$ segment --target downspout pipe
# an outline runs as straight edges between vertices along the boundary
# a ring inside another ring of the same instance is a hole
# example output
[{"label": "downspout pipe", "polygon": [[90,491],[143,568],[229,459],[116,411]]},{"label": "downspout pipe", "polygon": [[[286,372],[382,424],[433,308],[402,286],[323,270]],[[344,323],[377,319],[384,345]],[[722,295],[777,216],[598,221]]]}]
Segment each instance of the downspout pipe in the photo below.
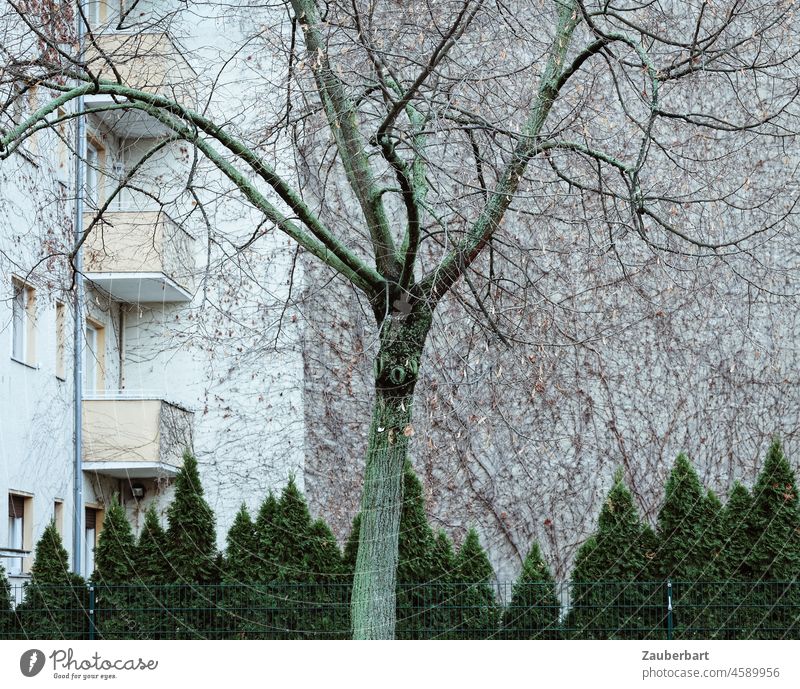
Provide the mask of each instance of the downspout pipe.
[{"label": "downspout pipe", "polygon": [[[83,322],[84,302],[83,265],[82,249],[78,249],[74,259],[75,272],[74,309],[74,363],[73,368],[74,448],[73,510],[72,569],[77,574],[82,574],[83,518],[84,514],[83,501],[83,470],[82,453],[83,449],[82,424],[84,331]],[[77,110],[75,140],[75,194],[74,217],[74,237],[77,246],[83,236],[84,194],[84,161],[86,157],[86,145],[84,109],[84,99],[81,95],[76,101]],[[77,39],[79,60],[83,59],[84,41],[83,12],[78,12],[76,33]],[[78,0],[78,7],[82,9],[84,0]]]}]

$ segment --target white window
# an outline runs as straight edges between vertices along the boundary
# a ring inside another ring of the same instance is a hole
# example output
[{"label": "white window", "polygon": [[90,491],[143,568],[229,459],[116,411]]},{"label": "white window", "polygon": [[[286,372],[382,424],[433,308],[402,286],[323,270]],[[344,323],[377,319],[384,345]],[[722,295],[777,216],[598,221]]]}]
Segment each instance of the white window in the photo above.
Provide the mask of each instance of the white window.
[{"label": "white window", "polygon": [[25,306],[26,292],[24,288],[15,285],[13,299],[13,322],[12,327],[13,333],[12,356],[18,360],[23,361],[25,356],[26,314]]},{"label": "white window", "polygon": [[35,355],[35,290],[31,287],[16,279],[12,279],[13,296],[12,303],[12,358],[23,363],[34,365]]},{"label": "white window", "polygon": [[[113,183],[116,189],[121,184],[125,177],[126,169],[124,158],[124,152],[120,150],[119,157],[114,162],[112,167],[113,175]],[[131,204],[126,202],[126,197],[129,193],[126,188],[117,193],[113,200],[115,209],[118,210],[123,210]]]},{"label": "white window", "polygon": [[84,372],[84,388],[87,393],[96,393],[102,390],[104,382],[105,345],[104,328],[94,321],[87,320],[85,327]]},{"label": "white window", "polygon": [[66,111],[63,107],[59,107],[56,112],[56,119],[60,121],[56,126],[55,131],[57,138],[56,148],[58,164],[58,169],[57,174],[62,181],[67,181],[69,173],[69,151],[67,142],[68,132],[67,124],[64,119],[66,115]]},{"label": "white window", "polygon": [[56,320],[55,324],[56,330],[56,357],[55,374],[60,380],[65,380],[66,376],[65,353],[65,336],[66,318],[65,305],[60,302],[56,302]]},{"label": "white window", "polygon": [[101,22],[104,18],[104,7],[100,6],[105,4],[99,0],[87,0],[84,4],[84,10],[89,26],[93,28],[100,26]]},{"label": "white window", "polygon": [[[31,86],[27,92],[27,110],[28,114],[33,114],[38,108],[39,97],[38,96],[38,90],[36,86]],[[31,135],[28,139],[28,149],[33,154],[37,154],[39,151],[38,141],[39,143],[39,134],[38,132]]]},{"label": "white window", "polygon": [[91,139],[87,139],[85,174],[85,198],[86,202],[90,207],[95,208],[99,207],[103,199],[103,193],[104,177],[103,170],[105,153],[101,146]]},{"label": "white window", "polygon": [[96,389],[97,380],[95,360],[95,354],[97,347],[97,329],[92,325],[87,323],[85,328],[84,373],[84,386],[86,392],[94,392]]},{"label": "white window", "polygon": [[63,537],[63,509],[64,505],[62,500],[56,499],[54,502],[53,517],[53,521],[59,534]]},{"label": "white window", "polygon": [[18,575],[23,573],[23,558],[22,553],[25,549],[25,522],[26,502],[31,499],[15,494],[8,494],[8,550],[21,552],[18,556],[11,556],[6,558],[5,568],[9,575]]}]

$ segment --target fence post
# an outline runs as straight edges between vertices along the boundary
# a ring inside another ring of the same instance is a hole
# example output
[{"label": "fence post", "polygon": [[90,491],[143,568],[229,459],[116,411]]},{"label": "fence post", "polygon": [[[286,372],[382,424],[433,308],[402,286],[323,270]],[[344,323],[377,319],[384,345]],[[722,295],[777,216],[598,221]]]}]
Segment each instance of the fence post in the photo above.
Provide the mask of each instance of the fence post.
[{"label": "fence post", "polygon": [[667,585],[667,624],[668,640],[672,640],[673,636],[673,609],[672,586],[671,580],[668,580]]},{"label": "fence post", "polygon": [[89,585],[89,640],[94,640],[95,638],[95,586],[93,585]]}]

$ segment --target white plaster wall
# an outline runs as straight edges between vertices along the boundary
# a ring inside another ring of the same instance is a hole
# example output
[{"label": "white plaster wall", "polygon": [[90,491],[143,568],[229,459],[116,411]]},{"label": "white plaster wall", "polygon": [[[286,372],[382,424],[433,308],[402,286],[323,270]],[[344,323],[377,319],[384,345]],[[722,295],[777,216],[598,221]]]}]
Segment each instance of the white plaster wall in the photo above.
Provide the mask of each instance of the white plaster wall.
[{"label": "white plaster wall", "polygon": [[[67,307],[65,359],[72,358],[71,305],[65,287],[65,267],[60,260],[46,258],[49,254],[62,248],[71,227],[65,222],[68,217],[67,191],[55,179],[69,180],[70,172],[59,165],[57,144],[53,138],[39,133],[37,140],[26,144],[32,163],[16,159],[0,165],[0,496],[4,516],[0,521],[0,546],[8,545],[7,495],[10,490],[33,495],[33,543],[26,543],[25,547],[32,547],[52,517],[55,499],[63,500],[63,534],[66,547],[71,550],[72,536],[71,522],[73,509],[72,432],[73,426],[72,399],[73,389],[69,366],[66,381],[56,377],[56,300],[64,301]],[[24,279],[36,289],[35,355],[29,367],[12,359],[12,276]],[[57,154],[48,159],[42,155],[46,150]]]},{"label": "white plaster wall", "polygon": [[[197,193],[206,213],[199,213],[195,197],[185,191],[186,171],[194,153],[184,145],[174,144],[151,159],[134,181],[147,193],[127,192],[120,202],[127,207],[162,208],[196,238],[197,289],[190,304],[120,306],[87,284],[86,313],[105,327],[105,389],[110,393],[119,389],[162,397],[194,411],[194,444],[207,497],[217,515],[219,545],[243,500],[255,511],[269,490],[279,490],[292,473],[303,486],[304,432],[300,335],[302,326],[295,307],[285,304],[290,294],[289,273],[294,264],[291,289],[299,291],[303,280],[302,266],[294,265],[295,247],[288,239],[271,231],[244,252],[234,250],[247,240],[261,221],[242,201],[227,194],[231,184],[204,163],[196,172]],[[12,488],[35,494],[35,541],[49,519],[54,497],[64,498],[64,543],[71,552],[72,476],[72,312],[67,319],[67,382],[57,381],[54,374],[54,307],[51,297],[70,287],[67,265],[40,264],[31,279],[42,286],[39,292],[38,350],[42,366],[35,371],[10,360],[10,274],[29,269],[46,250],[55,225],[61,252],[68,248],[72,231],[73,159],[54,138],[40,134],[34,167],[15,158],[0,165],[1,234],[0,363],[0,497]],[[207,97],[213,75],[202,62],[219,57],[239,44],[239,19],[192,15],[191,25],[171,22],[176,36],[186,41]],[[243,55],[219,78],[208,112],[246,126],[258,121],[259,111],[248,110],[240,117],[242,99],[260,97],[246,92],[247,82],[263,84]],[[148,494],[141,505],[131,499],[123,482],[86,475],[83,480],[85,502],[101,504],[120,492],[137,530],[146,504],[155,501],[163,515],[172,491],[166,483],[148,483]],[[123,141],[130,165],[137,161],[154,142],[144,139]],[[113,161],[118,134],[93,124]],[[7,520],[0,520],[0,544],[6,540]],[[106,189],[114,186],[110,169]],[[72,127],[64,133],[71,141]]]}]

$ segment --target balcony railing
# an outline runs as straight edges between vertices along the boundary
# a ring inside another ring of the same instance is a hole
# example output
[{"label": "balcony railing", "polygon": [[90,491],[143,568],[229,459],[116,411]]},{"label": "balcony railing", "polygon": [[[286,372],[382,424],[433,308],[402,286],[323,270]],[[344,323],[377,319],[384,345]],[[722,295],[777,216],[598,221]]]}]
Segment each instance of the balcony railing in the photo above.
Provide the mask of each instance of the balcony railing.
[{"label": "balcony railing", "polygon": [[[106,211],[101,221],[95,225],[84,245],[84,269],[89,279],[117,300],[130,303],[169,302],[189,302],[194,288],[194,268],[193,238],[161,211]],[[91,218],[86,216],[87,227]]]},{"label": "balcony railing", "polygon": [[193,413],[163,399],[126,397],[120,396],[114,397],[92,398],[83,400],[83,466],[85,471],[90,471],[118,478],[154,478],[174,476],[181,465],[184,451],[192,446]]},{"label": "balcony railing", "polygon": [[26,578],[30,577],[26,563],[30,564],[31,550],[12,548],[0,548],[0,562],[3,566],[7,577],[11,579]]}]

